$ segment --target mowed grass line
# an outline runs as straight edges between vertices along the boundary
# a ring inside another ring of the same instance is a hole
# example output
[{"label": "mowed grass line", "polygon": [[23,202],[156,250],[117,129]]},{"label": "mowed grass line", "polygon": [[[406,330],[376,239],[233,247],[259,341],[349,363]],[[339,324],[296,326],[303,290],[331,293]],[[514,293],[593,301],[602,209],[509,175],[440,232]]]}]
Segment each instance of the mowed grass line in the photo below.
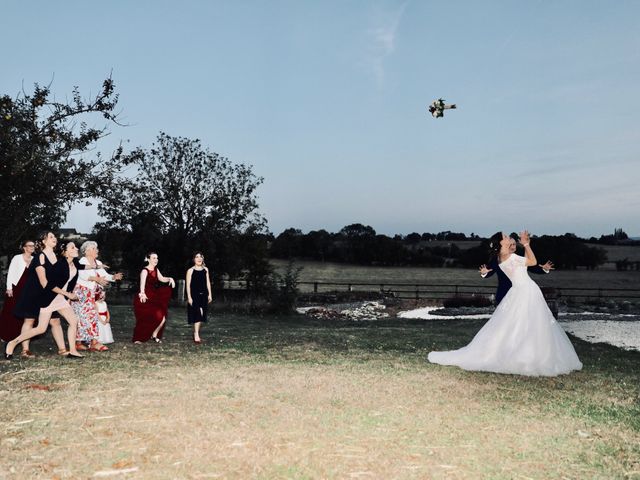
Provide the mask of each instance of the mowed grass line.
[{"label": "mowed grass line", "polygon": [[270,317],[218,314],[204,329],[205,345],[193,345],[182,309],[172,309],[165,343],[136,346],[129,343],[133,322],[129,307],[112,307],[116,343],[108,353],[92,353],[82,362],[61,359],[48,350],[53,346],[48,336],[33,344],[38,357],[31,361],[4,362],[0,367],[0,478],[85,478],[122,472],[116,478],[549,478],[640,478],[640,353],[572,339],[585,366],[584,371],[556,378],[531,378],[471,372],[426,363],[427,351],[464,346],[481,326],[483,321],[450,321],[432,322],[392,319],[381,322],[324,322],[296,316]]}]

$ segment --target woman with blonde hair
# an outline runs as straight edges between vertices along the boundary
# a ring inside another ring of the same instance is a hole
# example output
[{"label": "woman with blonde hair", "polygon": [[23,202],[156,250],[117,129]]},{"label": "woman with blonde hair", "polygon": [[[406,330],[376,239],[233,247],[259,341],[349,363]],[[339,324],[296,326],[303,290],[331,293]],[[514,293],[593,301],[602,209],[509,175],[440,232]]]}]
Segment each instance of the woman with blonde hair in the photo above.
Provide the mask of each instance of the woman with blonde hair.
[{"label": "woman with blonde hair", "polygon": [[76,340],[76,349],[102,352],[109,349],[98,341],[99,333],[98,325],[101,320],[96,302],[104,293],[103,289],[108,283],[123,279],[122,273],[110,274],[106,271],[101,261],[97,259],[99,251],[97,241],[85,241],[80,248],[81,258],[78,262],[86,267],[80,271],[74,291],[79,300],[71,304],[79,321]]}]

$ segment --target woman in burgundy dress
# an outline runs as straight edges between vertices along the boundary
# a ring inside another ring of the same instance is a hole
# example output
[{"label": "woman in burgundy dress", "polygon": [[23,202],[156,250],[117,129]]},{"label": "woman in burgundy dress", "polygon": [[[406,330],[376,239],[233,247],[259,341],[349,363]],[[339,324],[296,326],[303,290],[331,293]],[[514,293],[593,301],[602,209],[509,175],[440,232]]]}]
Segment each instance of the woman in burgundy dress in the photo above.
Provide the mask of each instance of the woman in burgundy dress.
[{"label": "woman in burgundy dress", "polygon": [[[30,240],[26,240],[21,243],[22,253],[14,256],[11,260],[7,276],[5,297],[2,310],[0,313],[0,339],[7,341],[11,340],[20,334],[24,323],[22,318],[16,317],[13,313],[17,299],[22,291],[28,276],[28,268],[31,262],[35,247],[34,241]],[[22,343],[23,350],[21,356],[28,358],[33,356],[29,350],[29,341]]]},{"label": "woman in burgundy dress", "polygon": [[[136,320],[132,341],[138,344],[152,339],[157,343],[161,343],[168,310],[168,304],[172,294],[172,288],[176,287],[173,278],[163,276],[156,267],[158,263],[158,255],[154,252],[150,252],[145,260],[148,265],[141,270],[139,293],[134,298],[134,312]],[[169,285],[159,284],[164,283]]]}]

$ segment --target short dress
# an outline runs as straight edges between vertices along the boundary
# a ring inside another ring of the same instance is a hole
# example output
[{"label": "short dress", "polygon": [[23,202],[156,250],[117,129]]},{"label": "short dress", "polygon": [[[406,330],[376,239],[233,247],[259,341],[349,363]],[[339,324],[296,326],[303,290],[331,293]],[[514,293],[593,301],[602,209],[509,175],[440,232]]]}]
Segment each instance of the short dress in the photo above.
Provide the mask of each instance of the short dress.
[{"label": "short dress", "polygon": [[[71,308],[69,301],[66,297],[61,294],[56,294],[56,295],[49,305],[40,309],[40,313],[51,313],[67,308]],[[66,291],[69,284],[77,274],[77,270],[75,265],[71,264],[74,266],[69,268],[69,276],[67,281],[64,286],[60,287],[62,290]],[[65,261],[64,259],[59,261]]]},{"label": "short dress", "polygon": [[[33,257],[27,272],[27,276],[24,287],[17,300],[13,313],[17,317],[25,319],[37,319],[40,311],[40,299],[44,290],[40,283],[36,269],[39,265],[45,268],[45,275],[49,278],[54,265],[45,254],[40,254]],[[41,256],[43,260],[41,263]]]}]

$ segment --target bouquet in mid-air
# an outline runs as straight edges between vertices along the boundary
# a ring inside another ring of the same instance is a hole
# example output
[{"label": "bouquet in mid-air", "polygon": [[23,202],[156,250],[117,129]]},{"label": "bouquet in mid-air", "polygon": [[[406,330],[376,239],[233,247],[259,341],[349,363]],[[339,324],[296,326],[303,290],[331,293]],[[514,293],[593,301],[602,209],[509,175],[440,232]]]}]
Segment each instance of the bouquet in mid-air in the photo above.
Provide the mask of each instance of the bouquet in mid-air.
[{"label": "bouquet in mid-air", "polygon": [[432,102],[432,103],[428,108],[429,111],[434,118],[440,118],[444,116],[444,111],[448,109],[455,109],[457,108],[455,104],[445,104],[445,99],[440,98]]}]

